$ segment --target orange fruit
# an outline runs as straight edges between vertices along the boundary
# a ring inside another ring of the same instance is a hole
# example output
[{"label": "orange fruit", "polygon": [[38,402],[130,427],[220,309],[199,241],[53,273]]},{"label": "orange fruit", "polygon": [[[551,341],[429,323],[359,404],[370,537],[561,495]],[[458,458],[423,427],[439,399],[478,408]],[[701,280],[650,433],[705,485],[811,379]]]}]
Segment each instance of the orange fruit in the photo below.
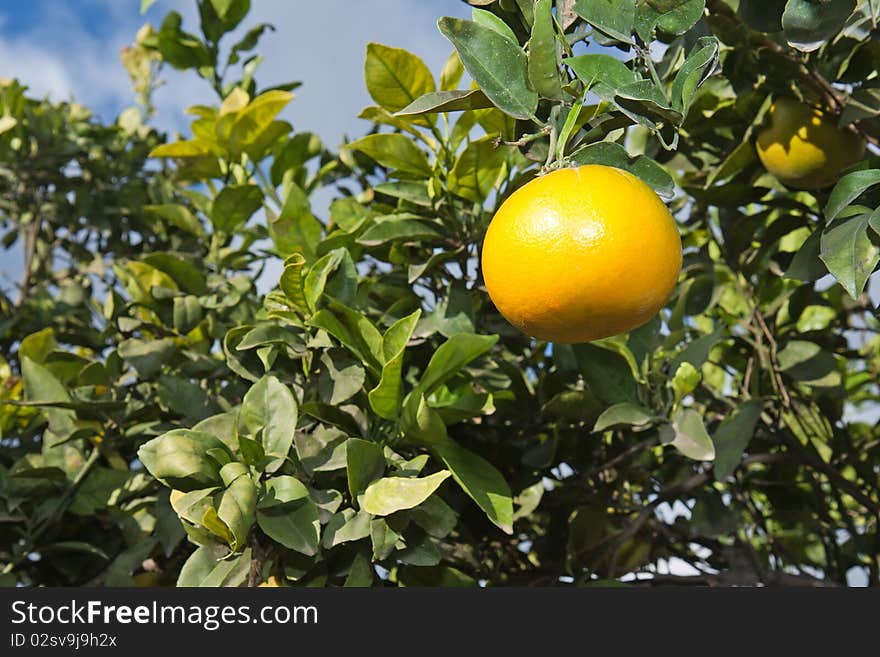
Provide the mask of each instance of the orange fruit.
[{"label": "orange fruit", "polygon": [[838,128],[822,111],[789,98],[780,98],[774,102],[769,111],[769,123],[759,134],[756,141],[756,149],[760,160],[766,169],[785,185],[806,190],[817,190],[833,184],[839,177],[842,170],[858,162],[864,154],[865,142],[857,134]]},{"label": "orange fruit", "polygon": [[481,269],[490,297],[501,314],[514,326],[534,338],[561,343],[582,343],[622,333],[644,324],[662,308],[674,288],[681,266],[681,240],[673,218],[665,204],[647,184],[624,170],[602,165],[590,165],[560,169],[528,182],[505,200],[491,221],[483,244]]}]

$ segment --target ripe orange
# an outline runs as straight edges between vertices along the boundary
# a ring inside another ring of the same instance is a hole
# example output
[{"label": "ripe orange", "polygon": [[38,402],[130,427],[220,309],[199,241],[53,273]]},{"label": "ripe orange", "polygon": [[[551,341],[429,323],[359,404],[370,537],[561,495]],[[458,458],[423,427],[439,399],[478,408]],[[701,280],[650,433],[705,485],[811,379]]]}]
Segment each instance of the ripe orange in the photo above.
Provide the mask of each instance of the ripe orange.
[{"label": "ripe orange", "polygon": [[756,143],[756,148],[759,158],[766,169],[787,186],[809,190],[817,190],[833,184],[839,177],[842,170],[858,162],[864,154],[865,143],[858,135],[839,128],[825,116],[824,112],[789,98],[782,98],[775,101],[769,112],[769,125],[759,133]]},{"label": "ripe orange", "polygon": [[505,201],[491,221],[482,248],[482,271],[489,295],[501,314],[518,329],[535,338],[562,343],[581,343],[625,332],[644,324],[664,306],[677,280],[682,260],[680,236],[668,208],[649,186],[627,171],[603,165],[588,165],[577,168],[559,169],[527,183]]}]

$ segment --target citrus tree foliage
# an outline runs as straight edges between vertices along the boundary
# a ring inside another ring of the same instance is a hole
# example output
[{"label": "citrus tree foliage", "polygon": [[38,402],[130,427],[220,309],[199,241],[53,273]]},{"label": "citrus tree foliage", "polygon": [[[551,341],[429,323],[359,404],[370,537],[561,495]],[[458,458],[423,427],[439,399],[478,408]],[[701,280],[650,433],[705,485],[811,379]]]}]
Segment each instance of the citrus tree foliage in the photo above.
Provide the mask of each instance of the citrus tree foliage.
[{"label": "citrus tree foliage", "polygon": [[[815,106],[874,146],[879,138],[875,6],[866,0],[739,0],[473,0],[472,19],[441,18],[437,25],[454,50],[440,71],[392,45],[370,43],[365,54],[364,81],[373,103],[359,114],[375,127],[331,154],[316,137],[278,118],[296,84],[263,89],[255,81],[262,24],[228,37],[248,14],[248,0],[200,0],[200,35],[172,12],[123,54],[141,105],[103,126],[80,107],[30,99],[18,82],[0,90],[4,245],[25,250],[25,276],[4,304],[0,542],[5,583],[243,585],[272,579],[288,585],[545,585],[602,583],[630,574],[655,583],[746,584],[845,584],[849,573],[880,584],[878,553],[878,428],[864,420],[878,402],[879,322],[865,286],[880,260],[879,167],[872,150],[831,188],[808,193],[787,188],[760,166],[753,143],[774,98],[792,97]],[[493,308],[478,266],[482,236],[496,208],[514,189],[552,168],[590,163],[627,168],[665,197],[678,220],[686,255],[679,285],[661,315],[629,334],[577,346],[537,342],[511,328]],[[171,140],[147,127],[158,71],[204,78],[207,102],[190,109],[190,134]],[[328,212],[312,208],[311,196],[323,185],[335,188]]]}]

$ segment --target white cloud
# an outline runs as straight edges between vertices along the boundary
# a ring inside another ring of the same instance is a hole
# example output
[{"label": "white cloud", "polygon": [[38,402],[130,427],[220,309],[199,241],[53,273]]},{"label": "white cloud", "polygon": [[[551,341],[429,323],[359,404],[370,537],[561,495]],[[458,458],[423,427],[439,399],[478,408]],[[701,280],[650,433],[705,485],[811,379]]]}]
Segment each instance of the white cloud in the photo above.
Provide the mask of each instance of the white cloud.
[{"label": "white cloud", "polygon": [[68,100],[72,98],[95,109],[105,120],[109,120],[132,100],[128,78],[118,59],[119,49],[131,40],[133,33],[131,27],[136,28],[138,21],[133,19],[128,27],[114,21],[114,33],[95,35],[88,31],[82,21],[82,17],[68,7],[59,4],[31,29],[11,34],[0,28],[0,76],[20,79],[36,95],[47,95],[57,100]]},{"label": "white cloud", "polygon": [[[355,136],[368,129],[369,124],[356,118],[361,109],[372,102],[365,89],[363,78],[363,63],[367,42],[374,41],[408,49],[423,58],[437,75],[452,48],[435,26],[441,15],[467,15],[470,9],[466,4],[452,0],[370,0],[355,2],[351,0],[323,0],[319,3],[287,0],[254,0],[245,28],[260,22],[273,23],[278,31],[265,34],[258,50],[266,59],[256,73],[262,87],[295,80],[303,82],[285,117],[292,121],[296,129],[317,132],[332,148],[339,144],[344,134]],[[169,85],[157,92],[158,120],[162,126],[179,126],[171,115],[181,113],[183,108],[204,98],[207,84],[193,76],[168,72]],[[197,31],[197,18],[189,3],[160,3],[147,15],[156,21],[166,9],[177,8],[184,15],[184,29]],[[225,38],[233,43],[235,34]]]},{"label": "white cloud", "polygon": [[[253,0],[251,13],[236,34],[259,22],[273,23],[278,31],[265,34],[258,51],[266,57],[256,76],[264,87],[296,79],[304,83],[286,115],[298,130],[316,131],[332,146],[338,145],[344,133],[354,137],[368,128],[368,124],[355,118],[362,108],[371,103],[363,83],[363,59],[367,42],[375,41],[410,50],[422,57],[436,73],[452,48],[437,30],[436,19],[445,14],[464,16],[471,11],[466,4],[455,0],[326,0],[317,3],[300,0]],[[176,10],[182,14],[186,31],[199,32],[195,2],[188,0],[161,0],[143,17],[138,14],[138,3],[115,0],[95,0],[71,7],[54,3],[32,27],[12,34],[3,28],[0,14],[0,76],[21,78],[37,95],[47,94],[57,100],[74,99],[97,110],[106,121],[134,101],[127,76],[119,61],[119,49],[132,41],[139,25],[150,20],[156,27],[167,11]],[[165,130],[185,130],[189,120],[182,114],[185,107],[203,101],[212,93],[206,83],[191,72],[182,73],[168,68],[163,75],[167,83],[155,94],[158,113],[154,122]],[[104,24],[113,25],[112,30],[96,34],[85,24],[99,11]],[[229,35],[225,41],[234,41],[235,35]]]}]

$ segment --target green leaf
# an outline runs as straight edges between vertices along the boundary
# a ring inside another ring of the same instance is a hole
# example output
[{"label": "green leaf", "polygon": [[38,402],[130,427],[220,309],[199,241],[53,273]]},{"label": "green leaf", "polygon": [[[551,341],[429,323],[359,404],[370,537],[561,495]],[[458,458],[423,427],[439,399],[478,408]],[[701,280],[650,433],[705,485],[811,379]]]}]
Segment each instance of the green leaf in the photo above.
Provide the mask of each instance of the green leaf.
[{"label": "green leaf", "polygon": [[576,0],[574,10],[579,16],[606,34],[614,38],[627,43],[631,42],[631,35],[635,18],[635,0]]},{"label": "green leaf", "polygon": [[226,485],[225,490],[220,494],[217,506],[217,516],[228,528],[233,539],[229,546],[233,552],[240,550],[246,545],[249,533],[255,519],[257,495],[256,487],[245,465],[232,461],[221,468],[220,475]]},{"label": "green leaf", "polygon": [[322,228],[320,222],[312,215],[309,199],[303,189],[296,184],[291,182],[288,186],[283,206],[278,217],[270,220],[269,225],[269,233],[280,255],[286,258],[294,254],[299,253],[308,261],[315,257],[317,246],[321,239]]},{"label": "green leaf", "polygon": [[779,367],[782,372],[803,384],[820,387],[829,387],[840,386],[841,378],[836,358],[831,353],[823,349],[817,344],[809,341],[799,340],[790,340],[778,354]]},{"label": "green leaf", "polygon": [[299,132],[288,139],[277,153],[272,163],[270,171],[272,184],[280,185],[288,171],[301,170],[308,161],[319,156],[322,151],[322,144],[320,139],[317,135],[307,132]]},{"label": "green leaf", "polygon": [[224,187],[217,196],[212,205],[211,216],[212,223],[215,229],[227,233],[232,233],[241,226],[262,206],[263,196],[261,189],[257,185],[247,184],[245,185],[229,185]]},{"label": "green leaf", "polygon": [[534,16],[528,53],[528,76],[532,87],[541,97],[556,100],[563,99],[562,82],[559,70],[560,50],[558,45],[552,10],[553,0],[537,0],[534,9]]},{"label": "green leaf", "polygon": [[421,315],[421,309],[399,320],[387,330],[382,340],[382,354],[384,361],[379,383],[367,394],[371,408],[382,418],[396,420],[400,411],[402,388],[402,367],[404,350],[410,338]]},{"label": "green leaf", "polygon": [[611,406],[601,413],[592,430],[595,432],[603,431],[607,429],[623,426],[638,427],[643,427],[647,426],[653,422],[655,418],[650,412],[635,404],[626,402]]},{"label": "green leaf", "polygon": [[715,37],[701,37],[694,46],[674,78],[670,91],[670,95],[673,106],[684,115],[686,115],[696,91],[703,82],[713,73],[718,61],[719,49],[719,43]]},{"label": "green leaf", "polygon": [[211,65],[211,57],[205,44],[195,36],[181,30],[182,18],[178,12],[172,11],[167,14],[158,33],[158,47],[163,60],[175,68],[181,70]]},{"label": "green leaf", "polygon": [[419,389],[423,395],[429,395],[438,387],[457,374],[464,366],[490,350],[498,340],[498,335],[491,335],[487,336],[474,334],[461,333],[452,336],[437,349],[432,356],[420,380]]},{"label": "green leaf", "polygon": [[596,53],[576,56],[563,60],[585,84],[601,98],[609,101],[613,99],[616,89],[626,86],[636,81],[638,76],[619,59],[610,55]]},{"label": "green leaf", "polygon": [[429,117],[432,122],[435,117],[413,116],[405,116],[396,114],[392,114],[383,108],[378,106],[368,106],[358,114],[358,118],[380,125],[387,125],[393,127],[401,132],[405,132],[422,141],[433,149],[436,145],[432,138],[419,131],[415,126],[427,122]]},{"label": "green leaf", "polygon": [[447,439],[446,427],[439,413],[428,405],[423,395],[418,390],[414,390],[406,399],[401,420],[401,429],[406,439],[411,443],[425,445],[432,445],[441,443]]},{"label": "green leaf", "polygon": [[676,369],[670,384],[674,392],[674,403],[677,404],[688,394],[692,392],[701,381],[701,375],[699,370],[690,363],[686,362],[682,362]]},{"label": "green leaf", "polygon": [[392,113],[398,112],[409,105],[419,97],[436,90],[434,79],[425,63],[417,56],[405,50],[370,42],[367,46],[364,75],[367,89],[372,99],[383,108]]},{"label": "green leaf", "polygon": [[161,144],[150,152],[150,157],[194,158],[211,157],[216,155],[210,143],[197,139]]},{"label": "green leaf", "polygon": [[175,330],[179,333],[184,334],[188,333],[199,324],[203,317],[202,310],[197,297],[193,295],[187,295],[180,297],[175,297],[173,301],[173,325]]},{"label": "green leaf", "polygon": [[382,447],[377,443],[356,438],[350,438],[348,442],[346,451],[348,484],[352,499],[357,500],[365,491],[370,484],[383,476],[386,464]]},{"label": "green leaf", "polygon": [[359,551],[353,559],[349,572],[343,585],[345,587],[371,587],[374,581],[375,574],[369,558]]},{"label": "green leaf", "polygon": [[37,364],[43,364],[47,356],[57,349],[58,345],[52,326],[30,334],[22,339],[18,349],[18,355],[20,360],[27,358]]},{"label": "green leaf", "polygon": [[236,114],[231,126],[228,141],[233,152],[240,152],[256,142],[260,136],[273,122],[278,113],[294,98],[294,94],[284,91],[275,89],[264,92],[249,102],[247,106]]},{"label": "green leaf", "polygon": [[373,188],[376,193],[387,195],[393,198],[402,199],[415,204],[426,207],[431,205],[431,200],[428,194],[428,188],[425,182],[415,181],[389,181],[378,184]]},{"label": "green leaf", "polygon": [[401,110],[396,112],[395,116],[414,116],[435,113],[481,109],[493,107],[492,103],[481,89],[473,90],[454,90],[429,93],[419,97]]},{"label": "green leaf", "polygon": [[705,428],[701,415],[692,409],[680,409],[672,419],[672,427],[675,434],[671,444],[682,454],[690,459],[702,461],[715,459],[715,450],[714,445]]},{"label": "green leaf", "polygon": [[800,281],[811,282],[818,280],[828,273],[828,269],[819,257],[821,247],[822,235],[822,230],[815,230],[804,242],[794,255],[785,273],[785,278],[794,278]]},{"label": "green leaf", "polygon": [[537,107],[538,95],[529,88],[527,76],[527,63],[525,55],[519,46],[494,30],[475,22],[448,17],[444,17],[438,22],[439,29],[452,43],[458,52],[467,71],[495,106],[507,114],[516,118],[527,119],[532,117]]},{"label": "green leaf", "polygon": [[305,297],[304,286],[304,275],[305,259],[300,253],[294,253],[285,259],[284,267],[279,282],[280,287],[290,304],[302,313],[311,312]]},{"label": "green leaf", "polygon": [[167,486],[184,492],[216,486],[222,483],[220,472],[221,464],[208,453],[216,449],[232,458],[225,444],[216,437],[206,433],[184,429],[175,429],[149,441],[139,448],[138,457],[148,471]]},{"label": "green leaf", "polygon": [[740,0],[738,12],[743,21],[750,27],[762,32],[778,32],[782,30],[782,16],[787,0]]},{"label": "green leaf", "polygon": [[325,528],[321,544],[327,549],[343,543],[360,540],[371,535],[371,515],[363,511],[355,512],[352,508],[347,508],[342,511],[333,515],[328,522]]},{"label": "green leaf", "polygon": [[364,362],[369,368],[376,372],[381,371],[381,363],[384,359],[382,355],[382,336],[368,318],[361,313],[338,304],[332,304],[331,308],[318,310],[309,321],[311,325],[322,329],[334,337],[354,355]]},{"label": "green leaf", "polygon": [[207,293],[206,274],[189,259],[181,255],[167,252],[155,252],[143,257],[143,262],[166,274],[183,290],[197,296],[201,296]]},{"label": "green leaf", "polygon": [[637,387],[630,368],[623,356],[612,351],[588,344],[572,345],[581,372],[593,392],[603,401],[610,404],[614,404],[635,401]]},{"label": "green leaf", "polygon": [[400,319],[387,329],[382,339],[382,354],[386,363],[402,353],[406,347],[421,316],[421,308],[408,315]]},{"label": "green leaf", "polygon": [[422,478],[396,477],[387,477],[379,479],[368,486],[360,500],[362,509],[375,516],[386,516],[402,510],[409,509],[422,503],[449,477],[450,473],[444,470]]},{"label": "green leaf", "polygon": [[361,234],[357,241],[364,246],[373,247],[396,241],[409,241],[413,242],[424,241],[438,241],[443,238],[439,230],[427,222],[408,218],[395,218],[377,222]]},{"label": "green leaf", "polygon": [[244,326],[245,332],[235,348],[236,351],[243,351],[262,346],[275,345],[285,346],[295,353],[301,354],[307,351],[301,337],[287,328],[274,323],[262,323],[255,326]]},{"label": "green leaf", "polygon": [[790,45],[804,52],[811,52],[822,46],[824,42],[832,38],[841,30],[856,6],[856,0],[788,0],[783,13],[781,22],[785,37]]},{"label": "green leaf", "polygon": [[880,226],[880,210],[875,210],[871,215],[865,214],[838,221],[823,231],[820,244],[820,257],[830,272],[854,300],[862,293],[869,278],[880,260],[880,248],[877,243],[877,239],[869,231],[870,226]]},{"label": "green leaf", "polygon": [[320,537],[320,525],[318,508],[310,497],[308,489],[297,478],[290,476],[278,476],[267,480],[257,506],[257,522],[262,530],[271,538],[287,548],[308,556],[317,554]]},{"label": "green leaf", "polygon": [[462,447],[450,439],[434,447],[437,455],[447,467],[458,484],[478,505],[492,522],[507,534],[512,534],[513,514],[512,494],[508,485],[501,473],[491,464],[480,456]]},{"label": "green leaf", "polygon": [[205,235],[205,231],[200,221],[184,206],[177,204],[160,204],[158,205],[144,205],[142,209],[147,214],[163,219],[173,226],[192,234],[201,237]]},{"label": "green leaf", "polygon": [[830,194],[824,211],[826,220],[829,224],[847,207],[866,190],[880,183],[880,169],[870,169],[852,172],[842,177],[835,185]]},{"label": "green leaf", "polygon": [[457,51],[453,50],[445,62],[441,74],[439,87],[441,91],[448,91],[455,90],[460,82],[464,72],[464,68]]},{"label": "green leaf", "polygon": [[667,122],[674,125],[680,124],[683,118],[679,111],[671,107],[662,89],[656,86],[652,80],[637,80],[637,81],[616,89],[614,98],[617,105],[623,109],[636,112],[638,116],[654,115]]},{"label": "green leaf", "polygon": [[328,351],[320,356],[326,372],[332,383],[332,393],[329,400],[330,405],[338,405],[348,400],[361,390],[367,377],[365,371],[360,365],[344,359],[339,367]]},{"label": "green leaf", "polygon": [[394,552],[397,545],[401,538],[400,534],[392,529],[386,521],[382,518],[376,518],[371,520],[370,525],[370,535],[373,548],[373,554],[374,560],[380,561],[386,559]]},{"label": "green leaf", "polygon": [[410,512],[411,520],[423,529],[431,536],[438,538],[444,538],[450,534],[458,522],[458,514],[438,495],[432,495],[421,504],[413,508]]},{"label": "green leaf", "polygon": [[655,27],[666,35],[675,36],[682,35],[693,27],[703,15],[706,0],[687,0],[683,2],[670,3],[648,2],[641,2],[637,3],[635,19],[635,29],[644,42],[649,43],[653,40]]},{"label": "green leaf", "polygon": [[736,410],[725,418],[713,433],[712,439],[716,452],[714,468],[714,473],[716,480],[721,481],[732,475],[734,471],[741,461],[743,453],[752,437],[761,414],[762,402],[755,400],[751,400],[741,403]]},{"label": "green leaf", "polygon": [[337,248],[326,254],[313,264],[303,282],[303,291],[308,308],[314,310],[317,306],[319,300],[326,290],[329,296],[333,296],[327,288],[328,278],[339,269],[339,275],[342,285],[333,290],[340,301],[345,302],[353,300],[357,283],[357,273],[349,251],[344,248]]},{"label": "green leaf", "polygon": [[624,147],[614,142],[601,141],[587,146],[573,153],[570,158],[572,162],[579,165],[594,164],[601,164],[629,171],[649,185],[660,195],[669,198],[673,197],[675,186],[674,181],[668,172],[660,165],[652,159],[644,155],[633,157],[629,156]]},{"label": "green leaf", "polygon": [[289,453],[293,440],[298,415],[296,401],[290,389],[274,376],[268,374],[255,383],[244,396],[241,411],[241,419],[246,428],[254,435],[262,429],[262,446],[267,455],[285,458]]},{"label": "green leaf", "polygon": [[518,46],[519,43],[515,34],[508,24],[501,18],[490,11],[472,7],[471,12],[471,17],[472,21],[484,27],[489,28]]},{"label": "green leaf", "polygon": [[183,566],[177,580],[177,587],[212,587],[229,586],[234,587],[241,586],[246,580],[249,572],[251,559],[250,549],[246,549],[242,554],[229,558],[223,559],[224,554],[216,548],[202,546],[192,553]]},{"label": "green leaf", "polygon": [[360,151],[386,168],[423,178],[428,178],[431,174],[431,167],[424,152],[409,138],[401,134],[370,134],[345,146],[352,150]]},{"label": "green leaf", "polygon": [[448,179],[449,189],[458,196],[479,203],[483,203],[498,185],[506,170],[506,163],[509,149],[498,145],[494,137],[488,135],[480,139],[470,142],[457,159]]},{"label": "green leaf", "polygon": [[429,536],[420,532],[409,532],[406,538],[407,543],[405,548],[399,550],[395,556],[402,564],[423,567],[434,566],[441,562],[443,556],[436,544]]},{"label": "green leaf", "polygon": [[[304,414],[330,426],[337,427],[349,435],[361,435],[362,431],[352,415],[338,407],[323,403],[310,401],[303,404],[301,409]],[[344,466],[342,464],[338,464],[333,469]],[[300,452],[301,457],[305,462],[305,456]],[[321,469],[332,469],[330,468],[324,467]]]},{"label": "green leaf", "polygon": [[371,408],[377,415],[385,419],[396,420],[400,410],[402,391],[402,377],[403,353],[401,352],[383,364],[380,379],[377,385],[368,392],[368,400]]}]

